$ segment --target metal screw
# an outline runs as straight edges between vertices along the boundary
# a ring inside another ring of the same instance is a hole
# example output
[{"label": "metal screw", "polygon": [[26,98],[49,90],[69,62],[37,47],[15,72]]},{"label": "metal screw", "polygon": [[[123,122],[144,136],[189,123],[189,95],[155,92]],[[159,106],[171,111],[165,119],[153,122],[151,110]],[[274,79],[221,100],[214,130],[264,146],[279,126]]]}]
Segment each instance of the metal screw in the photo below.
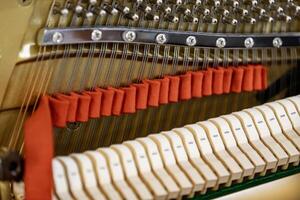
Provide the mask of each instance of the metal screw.
[{"label": "metal screw", "polygon": [[133,42],[136,38],[136,33],[133,31],[125,31],[123,34],[123,40],[127,42]]},{"label": "metal screw", "polygon": [[63,40],[63,34],[59,32],[54,32],[54,34],[52,36],[52,41],[55,43],[61,43]]},{"label": "metal screw", "polygon": [[218,38],[216,41],[216,45],[218,48],[222,48],[226,46],[226,42],[225,38]]},{"label": "metal screw", "polygon": [[283,43],[281,39],[282,38],[277,37],[273,39],[273,46],[277,48],[280,48],[281,47]]},{"label": "metal screw", "polygon": [[158,34],[156,37],[156,42],[159,44],[163,44],[167,42],[167,38],[166,35],[161,33],[162,34]]},{"label": "metal screw", "polygon": [[248,48],[252,48],[254,46],[254,42],[253,38],[249,37],[250,38],[246,38],[244,42],[245,47]]},{"label": "metal screw", "polygon": [[91,34],[91,38],[93,41],[97,41],[101,40],[102,36],[102,31],[98,30],[93,30]]},{"label": "metal screw", "polygon": [[195,46],[197,42],[197,41],[195,36],[189,36],[188,38],[187,36],[186,43],[188,46]]}]

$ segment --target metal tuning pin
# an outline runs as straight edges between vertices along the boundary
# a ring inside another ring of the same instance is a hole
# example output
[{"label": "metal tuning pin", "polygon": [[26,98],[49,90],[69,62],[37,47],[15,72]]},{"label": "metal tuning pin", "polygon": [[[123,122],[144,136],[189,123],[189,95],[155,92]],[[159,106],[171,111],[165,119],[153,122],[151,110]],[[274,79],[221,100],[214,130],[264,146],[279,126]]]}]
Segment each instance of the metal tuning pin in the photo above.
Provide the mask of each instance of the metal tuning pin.
[{"label": "metal tuning pin", "polygon": [[104,5],[103,6],[103,10],[104,10],[108,13],[112,15],[116,15],[120,12],[119,11],[110,5],[106,4]]},{"label": "metal tuning pin", "polygon": [[228,16],[224,16],[222,19],[223,23],[234,25],[237,25],[238,23],[238,21],[237,20],[233,18]]},{"label": "metal tuning pin", "polygon": [[77,15],[83,14],[82,13],[84,10],[83,6],[81,5],[76,5],[74,10]]},{"label": "metal tuning pin", "polygon": [[267,22],[271,22],[269,23],[274,22],[274,18],[267,15],[262,15],[259,17],[261,21]]},{"label": "metal tuning pin", "polygon": [[229,11],[228,10],[221,7],[217,7],[215,10],[216,13],[223,16],[228,16],[229,15]]},{"label": "metal tuning pin", "polygon": [[234,12],[243,16],[245,16],[249,14],[248,10],[238,7],[236,7],[235,9],[234,7]]},{"label": "metal tuning pin", "polygon": [[60,14],[63,16],[67,16],[69,13],[69,9],[68,8],[64,8],[60,10]]},{"label": "metal tuning pin", "polygon": [[137,21],[139,20],[139,16],[135,13],[131,12],[124,14],[124,17],[130,20]]},{"label": "metal tuning pin", "polygon": [[207,15],[203,17],[203,21],[204,23],[213,24],[217,24],[218,22],[218,20],[217,19],[212,17],[208,15]]},{"label": "metal tuning pin", "polygon": [[266,14],[266,10],[256,6],[254,6],[253,8],[252,6],[252,10],[251,8],[252,12],[259,14],[257,15],[265,15]]},{"label": "metal tuning pin", "polygon": [[166,14],[164,17],[165,20],[172,23],[178,23],[179,22],[179,18],[177,16],[169,14]]},{"label": "metal tuning pin", "polygon": [[231,6],[231,7],[235,8],[239,7],[240,4],[239,1],[233,0],[226,0],[225,3],[225,5]]},{"label": "metal tuning pin", "polygon": [[255,24],[256,23],[256,19],[252,17],[248,16],[244,16],[241,18],[242,22],[251,24]]},{"label": "metal tuning pin", "polygon": [[287,22],[288,23],[292,21],[292,18],[290,16],[283,14],[278,14],[277,16],[277,20]]},{"label": "metal tuning pin", "polygon": [[113,7],[119,11],[121,13],[126,14],[130,12],[130,8],[126,6],[124,6],[119,3],[115,3]]}]

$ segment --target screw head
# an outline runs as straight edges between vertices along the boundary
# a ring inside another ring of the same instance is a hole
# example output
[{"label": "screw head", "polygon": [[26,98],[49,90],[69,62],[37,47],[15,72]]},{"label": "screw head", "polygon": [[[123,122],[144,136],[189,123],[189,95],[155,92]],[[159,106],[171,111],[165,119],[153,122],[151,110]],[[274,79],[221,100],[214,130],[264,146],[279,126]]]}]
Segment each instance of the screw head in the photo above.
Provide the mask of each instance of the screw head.
[{"label": "screw head", "polygon": [[277,37],[273,39],[273,46],[277,48],[280,48],[281,47],[283,43],[281,39],[282,38]]},{"label": "screw head", "polygon": [[222,48],[226,46],[226,42],[225,38],[218,38],[216,41],[216,45],[218,48]]},{"label": "screw head", "polygon": [[158,34],[156,37],[156,42],[159,44],[163,44],[167,42],[167,36],[166,35],[161,33],[162,34]]},{"label": "screw head", "polygon": [[93,41],[97,41],[101,40],[102,36],[102,31],[98,30],[93,30],[91,34],[91,38]]},{"label": "screw head", "polygon": [[54,34],[52,36],[52,40],[54,43],[58,43],[57,44],[62,42],[63,40],[63,34],[60,32],[54,32]]},{"label": "screw head", "polygon": [[123,36],[123,40],[127,42],[133,42],[136,38],[136,33],[133,31],[125,31],[122,36]]},{"label": "screw head", "polygon": [[249,37],[250,38],[246,38],[244,42],[245,47],[248,48],[252,48],[254,46],[254,42],[253,38]]},{"label": "screw head", "polygon": [[186,44],[189,46],[195,46],[197,42],[197,41],[195,36],[188,36],[186,40]]}]

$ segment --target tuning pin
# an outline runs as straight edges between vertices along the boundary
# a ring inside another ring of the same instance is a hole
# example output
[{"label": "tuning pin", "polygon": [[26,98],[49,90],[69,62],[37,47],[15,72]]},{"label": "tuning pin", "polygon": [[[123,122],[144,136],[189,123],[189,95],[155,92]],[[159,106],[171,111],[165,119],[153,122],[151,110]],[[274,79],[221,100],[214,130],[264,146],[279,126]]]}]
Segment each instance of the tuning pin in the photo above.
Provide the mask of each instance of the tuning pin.
[{"label": "tuning pin", "polygon": [[232,18],[233,17],[230,17],[226,16],[222,18],[223,23],[234,25],[237,25],[238,23],[238,21],[237,20]]},{"label": "tuning pin", "polygon": [[212,17],[208,15],[207,15],[203,17],[203,22],[206,23],[213,24],[217,24],[218,22],[218,20],[217,19]]},{"label": "tuning pin", "polygon": [[164,19],[169,22],[176,23],[180,22],[179,21],[179,18],[178,17],[173,15],[168,14],[164,16]]},{"label": "tuning pin", "polygon": [[219,7],[221,4],[222,3],[218,0],[206,0],[206,5],[217,7]]},{"label": "tuning pin", "polygon": [[165,13],[168,14],[172,12],[172,11],[171,7],[166,7],[164,10]]},{"label": "tuning pin", "polygon": [[103,6],[103,9],[108,13],[114,15],[116,15],[120,12],[118,10],[110,5],[107,5],[107,4]]},{"label": "tuning pin", "polygon": [[278,16],[277,14],[277,19],[281,21],[284,21],[288,23],[292,21],[292,18],[290,16],[283,14],[279,14]]},{"label": "tuning pin", "polygon": [[198,15],[202,15],[206,16],[210,14],[210,10],[208,8],[204,8],[199,6],[200,7],[196,7],[195,11]]},{"label": "tuning pin", "polygon": [[124,13],[124,17],[131,20],[136,21],[140,20],[139,19],[139,16],[135,13],[130,12],[125,14]]},{"label": "tuning pin", "polygon": [[248,10],[241,8],[238,7],[234,9],[234,13],[235,12],[243,16],[249,15],[247,14],[249,13]]},{"label": "tuning pin", "polygon": [[247,5],[256,6],[258,4],[257,0],[244,0],[243,3],[243,4]]},{"label": "tuning pin", "polygon": [[226,0],[225,3],[225,5],[228,5],[233,7],[234,8],[240,7],[239,6],[239,2],[235,0]]},{"label": "tuning pin", "polygon": [[89,0],[89,2],[92,6],[93,5],[97,4],[97,0]]},{"label": "tuning pin", "polygon": [[85,16],[88,20],[92,19],[94,15],[93,12],[89,11],[88,10],[85,14]]},{"label": "tuning pin", "polygon": [[185,13],[186,9],[187,10],[186,6],[182,5],[180,5],[176,7],[176,12],[181,13],[181,14]]},{"label": "tuning pin", "polygon": [[183,4],[182,0],[176,0],[176,5],[182,5]]},{"label": "tuning pin", "polygon": [[120,4],[116,3],[114,6],[114,8],[118,10],[120,12],[124,14],[128,14],[130,12],[130,8],[126,6],[124,6]]},{"label": "tuning pin", "polygon": [[216,13],[220,15],[227,16],[229,15],[229,11],[226,9],[219,7],[218,6],[215,10]]},{"label": "tuning pin", "polygon": [[197,4],[196,0],[185,0],[185,4],[188,5],[196,5],[194,4],[198,5]]},{"label": "tuning pin", "polygon": [[151,13],[147,13],[146,12],[145,17],[146,20],[158,22],[160,18],[158,15],[155,15]]},{"label": "tuning pin", "polygon": [[163,0],[157,0],[156,3],[158,5],[162,5],[163,4]]},{"label": "tuning pin", "polygon": [[185,22],[193,22],[193,16],[191,15],[184,15],[183,19],[184,19]]},{"label": "tuning pin", "polygon": [[251,24],[255,24],[256,23],[256,19],[249,16],[243,16],[242,19],[243,22]]},{"label": "tuning pin", "polygon": [[67,16],[69,14],[69,10],[66,8],[64,8],[60,10],[61,15],[63,16]]},{"label": "tuning pin", "polygon": [[253,8],[252,6],[252,10],[255,14],[256,13],[260,15],[265,15],[266,14],[266,10],[259,7],[254,6]]},{"label": "tuning pin", "polygon": [[267,5],[265,4],[272,5],[276,3],[275,0],[260,0],[262,4]]},{"label": "tuning pin", "polygon": [[75,9],[75,13],[80,14],[82,13],[84,9],[82,5],[76,5]]},{"label": "tuning pin", "polygon": [[265,22],[270,22],[270,23],[274,22],[274,18],[271,17],[267,15],[262,15],[258,18],[261,18],[259,19]]}]

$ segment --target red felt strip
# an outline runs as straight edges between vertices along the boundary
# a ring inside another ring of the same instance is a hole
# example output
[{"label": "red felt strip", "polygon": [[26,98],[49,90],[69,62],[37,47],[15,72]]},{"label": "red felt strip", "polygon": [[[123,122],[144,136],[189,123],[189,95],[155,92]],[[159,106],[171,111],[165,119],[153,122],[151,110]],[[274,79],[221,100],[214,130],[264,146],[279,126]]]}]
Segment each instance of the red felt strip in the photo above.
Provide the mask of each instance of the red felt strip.
[{"label": "red felt strip", "polygon": [[262,89],[267,89],[268,85],[268,71],[267,67],[263,66],[262,69]]},{"label": "red felt strip", "polygon": [[213,82],[212,86],[213,94],[215,94],[220,95],[218,94],[223,94],[223,89],[224,85],[223,87],[224,77],[224,69],[220,67],[218,67],[213,69]]},{"label": "red felt strip", "polygon": [[148,94],[149,84],[145,82],[141,83],[135,84],[132,85],[135,87],[136,87],[136,109],[145,109],[147,108]]},{"label": "red felt strip", "polygon": [[43,96],[40,100],[39,105],[36,111],[28,118],[24,124],[24,143],[25,165],[24,181],[25,183],[25,200],[37,200],[41,199],[46,200],[51,200],[52,198],[53,179],[52,172],[52,160],[54,152],[53,135],[50,109],[49,100],[47,96]]},{"label": "red felt strip", "polygon": [[151,106],[157,107],[159,104],[160,89],[160,85],[161,85],[160,81],[156,80],[150,80],[146,79],[148,80],[143,80],[149,84],[148,99],[148,105]]},{"label": "red felt strip", "polygon": [[168,102],[169,90],[169,86],[170,80],[166,77],[165,77],[161,79],[157,79],[155,80],[160,81],[160,90],[159,103],[162,104],[167,104]]},{"label": "red felt strip", "polygon": [[123,103],[124,97],[124,92],[123,90],[110,87],[107,89],[110,89],[114,91],[115,93],[114,92],[114,97],[112,107],[112,114],[115,115],[119,116],[121,114],[122,110]]},{"label": "red felt strip", "polygon": [[262,67],[261,65],[257,65],[255,66],[254,67],[254,90],[261,90],[262,88]]},{"label": "red felt strip", "polygon": [[123,109],[123,113],[135,113],[136,111],[136,88],[134,86],[130,86],[128,87],[122,88],[124,92],[125,96],[124,97]]},{"label": "red felt strip", "polygon": [[61,128],[66,126],[68,111],[69,103],[67,100],[54,98],[55,97],[49,97],[49,103],[51,110],[51,116],[53,125],[57,127],[61,127]]},{"label": "red felt strip", "polygon": [[114,92],[115,94],[114,90],[110,89],[105,89],[97,88],[99,89],[95,89],[101,91],[102,93],[101,111],[101,115],[104,116],[111,116],[112,112],[112,106],[113,104]]},{"label": "red felt strip", "polygon": [[224,72],[223,87],[223,93],[230,93],[232,78],[233,68],[231,67],[226,67],[228,68],[224,68]]},{"label": "red felt strip", "polygon": [[244,73],[244,69],[241,67],[234,67],[233,70],[232,80],[231,89],[232,92],[240,93],[242,89],[243,77]]},{"label": "red felt strip", "polygon": [[252,65],[247,65],[249,66],[244,67],[244,74],[242,87],[243,91],[249,91],[247,92],[253,91],[253,86],[254,82],[253,84],[254,76],[254,69]]},{"label": "red felt strip", "polygon": [[192,72],[187,72],[190,73],[192,76],[192,84],[191,88],[192,92],[192,97],[202,97],[202,86],[203,76],[203,72],[201,71],[190,71]]},{"label": "red felt strip", "polygon": [[77,96],[72,94],[68,95],[62,94],[57,94],[55,95],[57,99],[61,99],[66,100],[70,103],[69,104],[67,116],[67,122],[75,122],[76,120],[76,116],[78,104],[78,98]]},{"label": "red felt strip", "polygon": [[188,73],[191,73],[192,77],[192,81],[191,88],[192,97],[202,97],[202,86],[203,76],[203,72],[201,71],[193,71]]},{"label": "red felt strip", "polygon": [[92,118],[99,118],[101,113],[101,106],[102,96],[102,92],[99,90],[95,90],[93,91],[85,91],[84,93],[89,95],[91,98],[90,104],[89,107],[89,117]]},{"label": "red felt strip", "polygon": [[88,94],[84,93],[81,94],[77,93],[72,93],[73,95],[77,95],[78,99],[78,104],[76,117],[76,121],[83,122],[84,122],[88,121],[89,117],[89,110],[91,99],[91,98]]},{"label": "red felt strip", "polygon": [[179,76],[180,78],[180,87],[179,92],[180,100],[186,100],[191,99],[192,95],[191,91],[192,79],[191,73],[187,73]]},{"label": "red felt strip", "polygon": [[179,92],[180,78],[177,76],[165,76],[170,80],[169,85],[169,102],[178,102],[179,96]]},{"label": "red felt strip", "polygon": [[206,69],[208,70],[203,71],[204,75],[203,80],[203,84],[202,93],[205,97],[206,96],[212,95],[212,91],[213,75],[213,70],[210,68]]}]

